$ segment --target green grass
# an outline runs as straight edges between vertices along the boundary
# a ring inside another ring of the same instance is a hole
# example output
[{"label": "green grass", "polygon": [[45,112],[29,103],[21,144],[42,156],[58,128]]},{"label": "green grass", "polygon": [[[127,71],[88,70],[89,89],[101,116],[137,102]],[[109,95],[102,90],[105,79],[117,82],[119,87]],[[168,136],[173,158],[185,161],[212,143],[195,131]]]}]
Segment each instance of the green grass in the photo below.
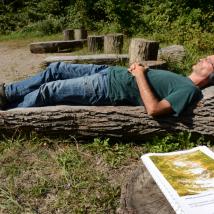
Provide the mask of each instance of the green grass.
[{"label": "green grass", "polygon": [[169,135],[162,137],[155,137],[148,142],[143,142],[139,144],[133,143],[113,142],[109,139],[100,140],[95,138],[93,142],[80,143],[72,138],[59,138],[57,139],[38,136],[33,134],[29,137],[18,135],[14,137],[3,137],[0,141],[0,213],[85,213],[114,213],[119,206],[120,190],[122,184],[130,171],[135,169],[139,161],[140,156],[146,152],[165,152],[175,150],[189,148],[201,144],[209,145],[210,143],[201,138],[197,140],[192,140],[190,135],[186,133],[181,133],[175,136]]},{"label": "green grass", "polygon": [[4,35],[0,35],[0,42],[10,41],[14,42],[16,41],[20,42],[24,41],[23,42],[27,40],[28,41],[35,41],[33,42],[40,41],[57,40],[63,40],[63,35],[62,33],[47,35],[45,36],[35,32],[26,33],[20,32],[13,32],[10,34]]}]

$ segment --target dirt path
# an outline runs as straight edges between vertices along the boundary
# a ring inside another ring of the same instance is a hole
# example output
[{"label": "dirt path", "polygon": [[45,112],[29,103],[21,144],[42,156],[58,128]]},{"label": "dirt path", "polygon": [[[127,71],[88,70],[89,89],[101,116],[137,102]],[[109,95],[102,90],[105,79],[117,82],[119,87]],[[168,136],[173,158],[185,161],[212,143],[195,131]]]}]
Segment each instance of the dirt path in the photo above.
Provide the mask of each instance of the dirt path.
[{"label": "dirt path", "polygon": [[25,41],[10,41],[8,42],[0,42],[0,82],[4,82],[7,83],[19,80],[27,77],[41,70],[40,65],[47,56],[54,55],[66,55],[64,54],[32,54],[29,49],[29,43]]}]

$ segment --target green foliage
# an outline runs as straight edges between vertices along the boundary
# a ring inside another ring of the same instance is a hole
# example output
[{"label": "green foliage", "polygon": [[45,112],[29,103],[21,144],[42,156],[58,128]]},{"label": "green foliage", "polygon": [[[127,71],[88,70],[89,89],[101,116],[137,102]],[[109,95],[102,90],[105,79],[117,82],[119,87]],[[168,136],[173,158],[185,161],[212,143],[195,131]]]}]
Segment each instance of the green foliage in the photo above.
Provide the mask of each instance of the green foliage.
[{"label": "green foliage", "polygon": [[59,19],[52,17],[48,17],[47,19],[39,21],[35,23],[32,23],[24,27],[19,31],[22,33],[29,33],[33,32],[38,34],[36,35],[41,35],[41,36],[54,34],[63,30],[64,23],[64,19],[62,18],[57,18]]},{"label": "green foliage", "polygon": [[87,6],[85,1],[83,0],[79,0],[67,7],[67,13],[66,17],[68,25],[68,27],[73,28],[83,28],[88,27],[89,23],[88,24],[87,10]]},{"label": "green foliage", "polygon": [[34,1],[26,0],[28,1],[20,0],[15,0],[11,1],[5,1],[4,5],[1,1],[0,6],[0,10],[2,13],[2,15],[0,15],[0,33],[2,34],[6,34],[12,31],[14,31],[21,30],[23,27],[30,26],[34,23],[39,22],[46,20],[50,20],[50,18],[54,17],[53,20],[64,16],[64,8],[62,2],[63,1],[55,0],[44,0]]},{"label": "green foliage", "polygon": [[86,148],[91,150],[94,156],[95,155],[100,155],[105,162],[110,166],[114,168],[116,168],[123,163],[128,158],[135,157],[137,156],[134,151],[132,151],[133,144],[115,143],[110,143],[110,140],[108,139],[102,140],[98,138],[95,138],[93,143],[88,145],[87,146]]},{"label": "green foliage", "polygon": [[186,44],[193,40],[192,45],[196,46],[199,50],[204,50],[208,47],[210,51],[209,44],[201,42],[200,36],[207,33],[213,33],[214,25],[213,21],[214,15],[214,5],[212,0],[204,1],[193,1],[181,0],[177,1],[171,0],[162,0],[158,1],[152,0],[147,1],[143,0],[126,1],[120,0],[82,0],[76,1],[72,0],[68,1],[62,0],[41,0],[37,1],[25,0],[10,0],[0,4],[0,34],[6,34],[12,31],[22,30],[27,31],[38,31],[43,33],[53,33],[61,31],[63,27],[70,27],[75,28],[84,27],[93,31],[106,32],[122,32],[130,36],[137,34],[147,36],[153,35],[162,42]]},{"label": "green foliage", "polygon": [[200,137],[195,140],[194,138],[193,140],[191,133],[186,132],[182,132],[180,133],[175,135],[167,134],[167,135],[163,137],[159,137],[155,136],[151,141],[145,144],[146,153],[147,152],[169,152],[177,150],[180,150],[189,149],[199,145],[205,145],[209,146],[210,142],[206,142],[203,137]]}]

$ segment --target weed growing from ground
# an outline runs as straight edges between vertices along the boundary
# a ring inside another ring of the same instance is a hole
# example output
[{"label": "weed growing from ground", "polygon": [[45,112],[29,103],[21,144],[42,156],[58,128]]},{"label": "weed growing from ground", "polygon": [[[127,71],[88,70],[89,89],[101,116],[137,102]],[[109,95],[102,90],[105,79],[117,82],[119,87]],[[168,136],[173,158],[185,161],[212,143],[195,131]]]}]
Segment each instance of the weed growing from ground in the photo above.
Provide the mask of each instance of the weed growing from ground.
[{"label": "weed growing from ground", "polygon": [[179,150],[189,149],[195,147],[195,146],[204,145],[210,146],[210,141],[206,142],[204,138],[202,137],[196,138],[198,139],[193,139],[191,133],[186,132],[182,132],[175,135],[167,134],[166,136],[162,137],[158,137],[156,136],[150,141],[145,144],[145,151],[148,152],[169,152]]}]

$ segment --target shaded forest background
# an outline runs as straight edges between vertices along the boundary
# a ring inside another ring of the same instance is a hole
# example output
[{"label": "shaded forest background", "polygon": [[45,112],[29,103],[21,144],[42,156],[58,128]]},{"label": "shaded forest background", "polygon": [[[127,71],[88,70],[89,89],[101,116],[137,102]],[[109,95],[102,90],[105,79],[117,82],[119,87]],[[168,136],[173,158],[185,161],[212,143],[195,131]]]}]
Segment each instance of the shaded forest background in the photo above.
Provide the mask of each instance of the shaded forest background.
[{"label": "shaded forest background", "polygon": [[93,32],[107,33],[108,32],[122,32],[128,36],[138,35],[151,36],[161,42],[170,43],[176,43],[185,44],[185,42],[191,41],[191,44],[202,50],[214,49],[213,41],[214,23],[214,7],[213,0],[194,0],[190,1],[186,0],[134,0],[130,1],[126,0],[40,0],[0,0],[0,35],[9,34],[14,31],[24,33],[33,33],[39,35],[44,35],[56,33],[61,31],[65,28],[75,28],[84,27]]}]

